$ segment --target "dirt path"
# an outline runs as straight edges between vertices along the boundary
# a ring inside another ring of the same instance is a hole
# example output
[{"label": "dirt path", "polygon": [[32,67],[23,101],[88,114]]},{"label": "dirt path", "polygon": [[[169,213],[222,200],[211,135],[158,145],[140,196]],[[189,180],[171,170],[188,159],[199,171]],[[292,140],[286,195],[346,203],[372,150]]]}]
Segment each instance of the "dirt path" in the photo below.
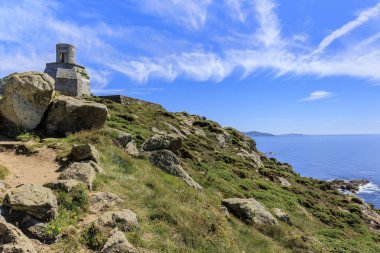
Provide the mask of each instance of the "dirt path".
[{"label": "dirt path", "polygon": [[[16,155],[14,150],[0,151],[0,165],[4,166],[9,169],[10,174],[4,180],[9,186],[14,187],[21,184],[35,184],[42,185],[48,182],[53,181],[57,179],[60,174],[56,171],[59,165],[54,161],[56,157],[56,153],[52,150],[47,148],[41,148],[36,150],[40,151],[36,155],[28,156],[20,155]],[[0,145],[2,143],[0,140]]]}]

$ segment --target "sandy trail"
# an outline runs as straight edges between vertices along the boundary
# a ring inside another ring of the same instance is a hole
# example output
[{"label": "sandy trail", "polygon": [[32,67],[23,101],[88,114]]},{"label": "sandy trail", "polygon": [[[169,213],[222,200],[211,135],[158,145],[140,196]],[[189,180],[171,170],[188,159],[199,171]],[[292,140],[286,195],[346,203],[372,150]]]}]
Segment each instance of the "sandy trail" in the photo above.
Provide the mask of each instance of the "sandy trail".
[{"label": "sandy trail", "polygon": [[[52,150],[44,147],[36,150],[40,151],[35,155],[29,156],[20,155],[16,155],[14,150],[0,151],[0,165],[4,166],[9,169],[10,174],[6,177],[4,181],[12,188],[17,186],[21,184],[33,184],[42,185],[49,182],[53,181],[57,179],[60,174],[56,171],[59,166],[55,161],[56,153]],[[0,144],[2,143],[0,140]]]}]

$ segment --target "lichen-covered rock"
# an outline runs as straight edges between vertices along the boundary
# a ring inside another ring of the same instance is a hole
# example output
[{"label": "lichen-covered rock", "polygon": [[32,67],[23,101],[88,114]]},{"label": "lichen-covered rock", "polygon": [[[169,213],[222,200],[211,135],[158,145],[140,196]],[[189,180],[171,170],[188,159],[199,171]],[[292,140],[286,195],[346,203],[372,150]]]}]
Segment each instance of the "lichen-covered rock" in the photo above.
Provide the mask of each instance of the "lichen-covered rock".
[{"label": "lichen-covered rock", "polygon": [[115,138],[121,147],[124,148],[126,147],[128,143],[130,143],[133,139],[131,134],[121,131],[117,131],[117,137]]},{"label": "lichen-covered rock", "polygon": [[266,210],[264,206],[254,199],[253,198],[247,199],[235,198],[226,199],[222,200],[222,204],[227,207],[230,212],[238,218],[249,224],[259,224],[278,225],[277,220],[273,217],[271,213]]},{"label": "lichen-covered rock", "polygon": [[284,186],[291,186],[291,182],[290,184],[289,181],[286,179],[282,177],[278,177],[278,179],[281,185]]},{"label": "lichen-covered rock", "polygon": [[123,232],[119,231],[116,230],[109,238],[106,242],[101,251],[101,253],[138,253],[138,250],[128,241]]},{"label": "lichen-covered rock", "polygon": [[131,231],[132,231],[137,228],[139,224],[138,221],[137,216],[133,211],[126,209],[119,211],[110,211],[103,214],[101,216],[99,220],[99,223],[104,226],[109,226],[113,228],[117,228],[124,232]]},{"label": "lichen-covered rock", "polygon": [[79,185],[84,185],[84,183],[80,181],[71,179],[67,179],[69,180],[58,180],[51,182],[45,184],[44,186],[51,189],[57,190],[61,190],[66,192],[70,192],[73,188]]},{"label": "lichen-covered rock", "polygon": [[94,168],[95,172],[101,174],[105,173],[104,169],[97,163],[91,160],[92,161],[88,161],[88,164],[92,166]]},{"label": "lichen-covered rock", "polygon": [[50,243],[54,242],[57,238],[53,236],[49,236],[49,235],[47,232],[47,223],[46,223],[35,221],[32,225],[27,227],[25,230],[26,235],[30,238],[39,240],[40,241],[44,243]]},{"label": "lichen-covered rock", "polygon": [[107,108],[105,105],[98,103],[86,101],[85,100],[61,95],[53,100],[53,101],[47,112],[47,115],[43,125],[47,134],[52,135],[64,136],[68,133],[74,133],[82,130],[99,129],[103,127],[107,118]]},{"label": "lichen-covered rock", "polygon": [[149,159],[152,164],[155,165],[170,174],[176,176],[180,178],[186,183],[190,186],[199,190],[203,190],[203,188],[189,176],[186,172],[182,167],[179,160],[175,154],[169,150],[159,150],[151,152]]},{"label": "lichen-covered rock", "polygon": [[17,72],[14,73],[2,78],[0,78],[0,96],[2,96],[4,92],[4,88],[5,84],[9,78],[11,76],[15,74],[17,74]]},{"label": "lichen-covered rock", "polygon": [[83,163],[75,162],[70,165],[65,171],[63,171],[59,177],[59,179],[64,180],[75,180],[80,181],[84,183],[92,190],[92,186],[94,179],[95,181],[96,173],[93,167],[88,163]]},{"label": "lichen-covered rock", "polygon": [[3,98],[0,101],[0,111],[2,116],[7,120],[17,126],[30,130],[34,129],[41,121],[45,113],[55,94],[54,87],[55,81],[47,74],[36,72],[24,72],[26,73],[14,74],[6,78],[4,86]]},{"label": "lichen-covered rock", "polygon": [[45,221],[55,218],[58,214],[58,205],[56,197],[50,189],[42,186],[36,185],[22,185],[18,187],[7,192],[6,196],[5,196],[3,201],[3,205],[10,208],[12,210],[24,212],[40,220]]},{"label": "lichen-covered rock", "polygon": [[244,149],[242,149],[237,155],[249,161],[253,162],[256,167],[264,167],[264,166],[259,155],[254,151],[250,151],[250,152]]},{"label": "lichen-covered rock", "polygon": [[289,213],[287,213],[283,210],[278,208],[274,208],[273,211],[276,217],[280,220],[290,225],[292,225],[292,223],[288,214]]},{"label": "lichen-covered rock", "polygon": [[97,192],[90,195],[90,201],[89,199],[90,204],[90,208],[92,212],[96,212],[103,211],[107,209],[111,208],[123,202],[123,200],[116,195],[111,193],[105,192]]},{"label": "lichen-covered rock", "polygon": [[77,145],[73,146],[73,147],[70,154],[69,155],[69,159],[72,161],[77,162],[86,161],[90,161],[90,160],[95,162],[98,163],[100,162],[100,158],[99,153],[96,148],[92,145],[88,144],[80,144],[82,145]]},{"label": "lichen-covered rock", "polygon": [[1,217],[0,220],[0,252],[3,253],[37,253],[30,240],[16,227],[11,224],[7,223],[3,217]]},{"label": "lichen-covered rock", "polygon": [[174,152],[182,147],[182,140],[180,136],[176,134],[170,134],[166,135],[155,135],[145,141],[143,145],[143,150],[148,151],[160,150],[165,149],[170,150]]}]

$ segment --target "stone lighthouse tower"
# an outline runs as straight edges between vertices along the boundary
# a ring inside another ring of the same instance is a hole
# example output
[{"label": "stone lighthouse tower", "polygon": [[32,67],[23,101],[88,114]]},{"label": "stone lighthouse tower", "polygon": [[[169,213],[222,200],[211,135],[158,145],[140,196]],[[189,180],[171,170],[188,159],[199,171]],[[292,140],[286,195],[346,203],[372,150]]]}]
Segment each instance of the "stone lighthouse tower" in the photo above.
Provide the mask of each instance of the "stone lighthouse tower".
[{"label": "stone lighthouse tower", "polygon": [[73,45],[67,44],[56,44],[56,62],[46,64],[45,73],[46,73],[55,79],[55,86],[57,91],[64,95],[75,96],[90,95],[90,82],[89,77],[83,66],[76,64],[76,49]]}]

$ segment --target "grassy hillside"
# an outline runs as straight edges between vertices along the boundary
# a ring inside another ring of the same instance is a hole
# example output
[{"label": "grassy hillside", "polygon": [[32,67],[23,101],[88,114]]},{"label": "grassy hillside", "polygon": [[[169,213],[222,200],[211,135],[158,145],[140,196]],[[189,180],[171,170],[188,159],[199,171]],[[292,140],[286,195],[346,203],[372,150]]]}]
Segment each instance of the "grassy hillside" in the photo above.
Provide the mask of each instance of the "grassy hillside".
[{"label": "grassy hillside", "polygon": [[[83,132],[71,135],[64,139],[44,140],[46,144],[57,149],[63,158],[74,143],[90,143],[95,145],[101,154],[102,165],[107,173],[96,177],[95,190],[115,193],[125,200],[123,206],[137,213],[141,225],[137,231],[127,233],[128,240],[137,247],[157,252],[336,252],[380,252],[380,234],[370,230],[360,210],[360,199],[350,198],[330,188],[326,182],[302,177],[293,171],[291,166],[262,156],[264,167],[258,169],[251,160],[238,155],[240,149],[255,149],[255,143],[232,128],[223,128],[218,124],[202,117],[180,113],[169,113],[159,106],[140,102],[131,103],[127,106],[98,98],[90,99],[106,104],[110,113],[106,129]],[[114,129],[121,130],[132,134],[139,148],[145,140],[158,132],[172,133],[178,130],[183,133],[184,146],[176,153],[181,159],[183,167],[205,190],[200,192],[188,186],[178,178],[170,175],[151,165],[144,155],[134,159],[113,143]],[[254,198],[261,202],[270,212],[274,208],[280,208],[288,212],[293,224],[291,225],[281,222],[280,226],[248,225],[231,215],[227,215],[221,207],[221,199],[230,197]],[[52,247],[69,252],[84,241],[72,235],[58,242]],[[282,186],[277,177],[286,178],[292,186]],[[225,146],[217,136],[221,134],[227,137]],[[68,226],[73,224],[62,223],[58,226]]]}]

